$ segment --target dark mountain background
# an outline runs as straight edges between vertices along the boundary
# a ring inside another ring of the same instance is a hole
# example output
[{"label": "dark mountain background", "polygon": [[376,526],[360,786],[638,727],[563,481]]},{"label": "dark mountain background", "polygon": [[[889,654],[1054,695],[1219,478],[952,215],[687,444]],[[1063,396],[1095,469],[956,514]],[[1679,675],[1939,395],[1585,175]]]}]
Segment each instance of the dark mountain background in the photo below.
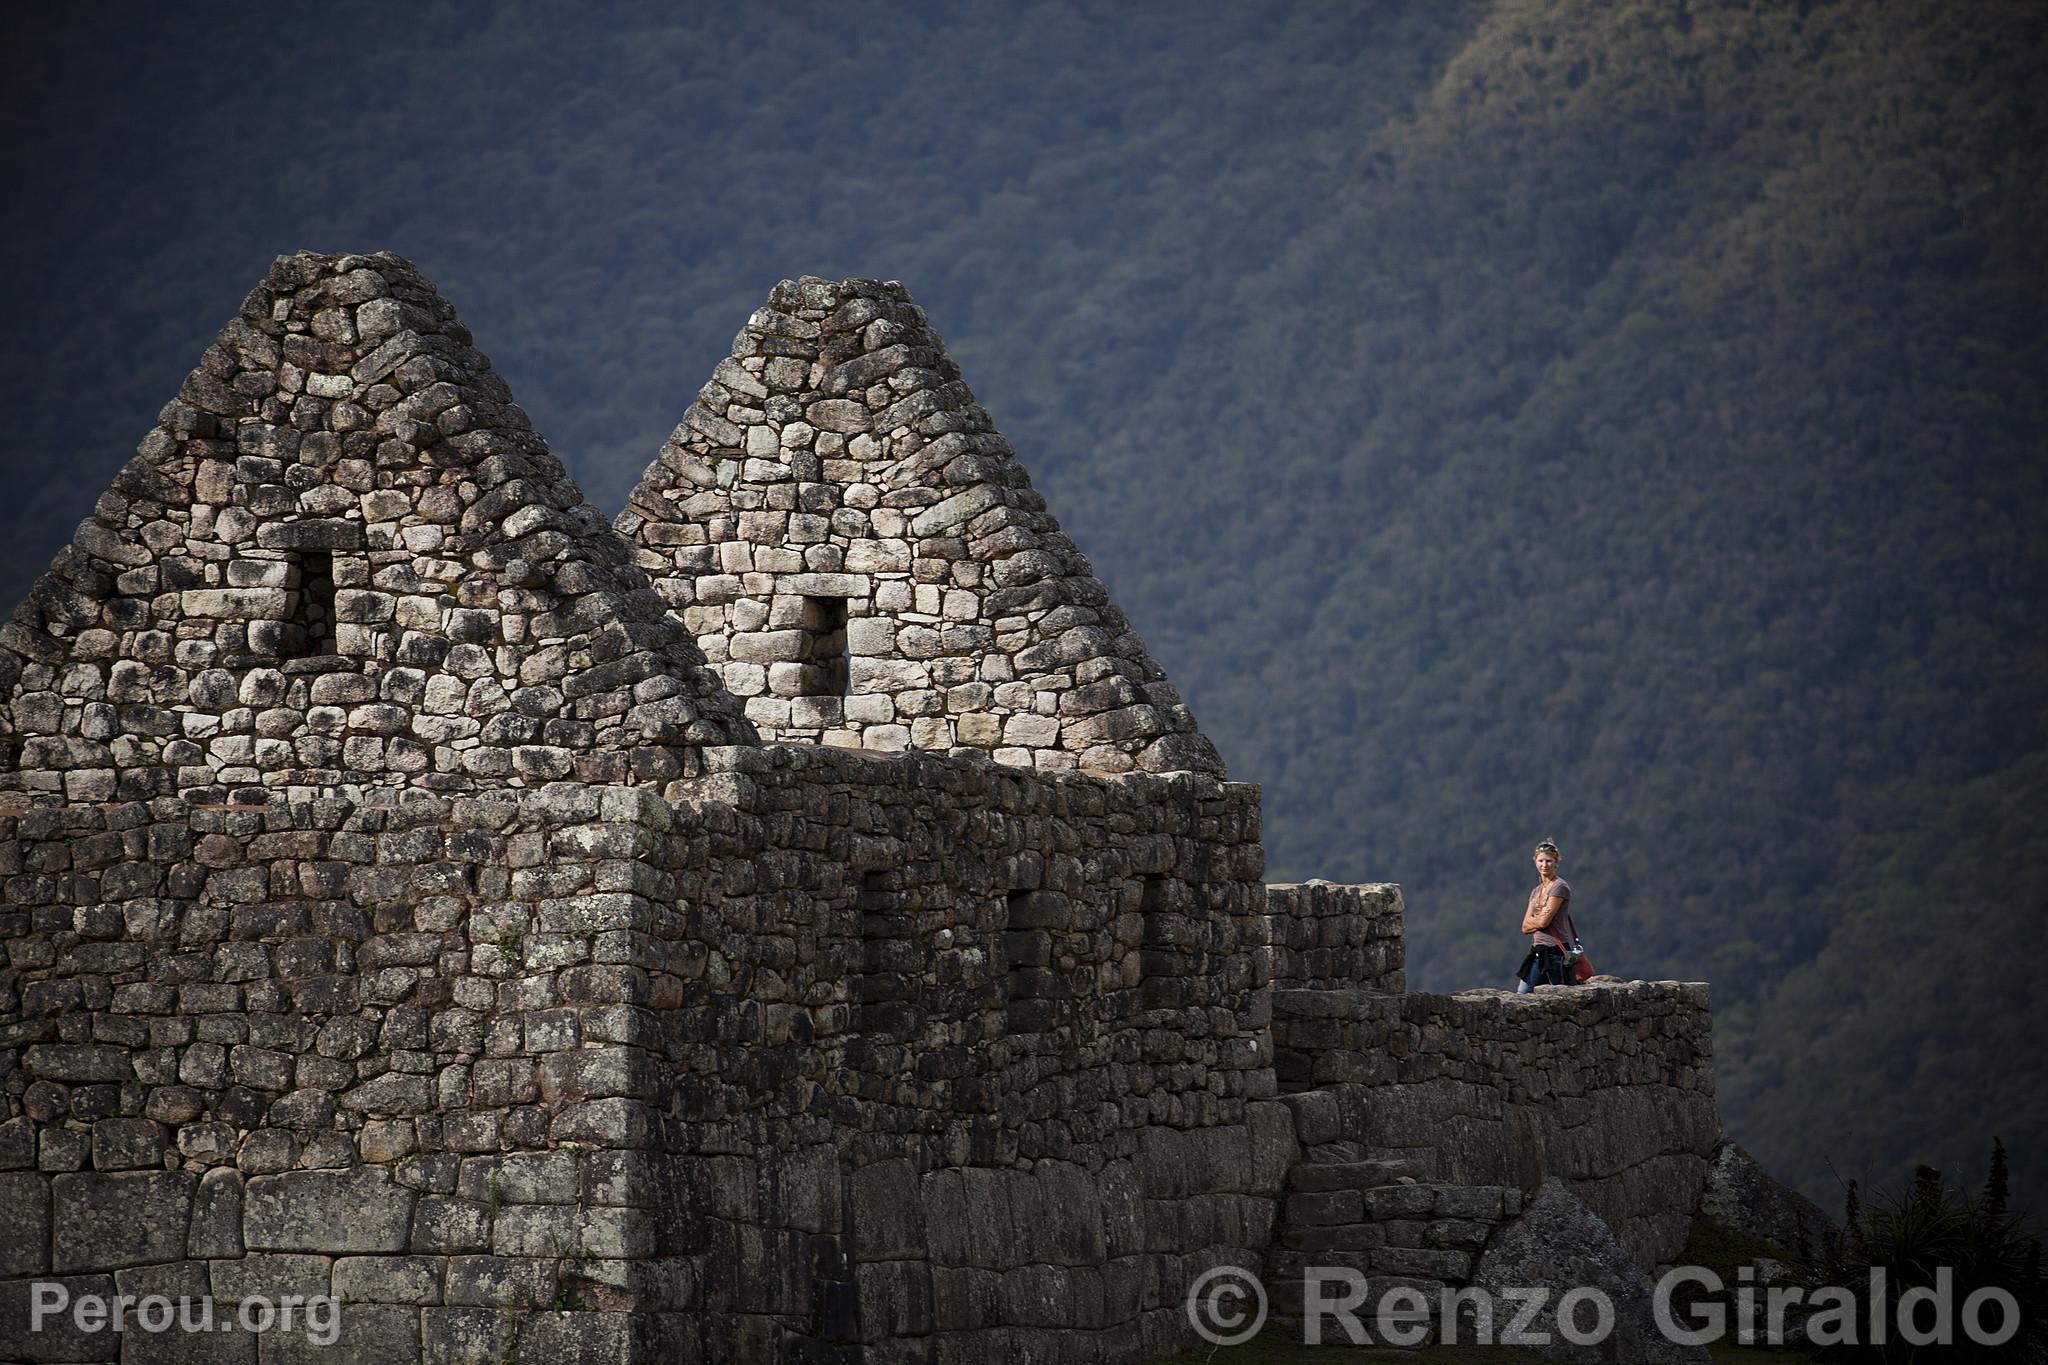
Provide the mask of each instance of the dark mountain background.
[{"label": "dark mountain background", "polygon": [[931,313],[971,382],[1241,777],[1266,784],[1269,876],[1404,882],[1415,985],[1435,990],[1508,981],[1534,840],[1557,837],[1597,962],[1627,975],[1711,980],[1718,1004],[1718,1078],[1729,1131],[1783,1176],[1838,1207],[1835,1172],[1895,1184],[1921,1159],[1974,1184],[1994,1132],[2013,1148],[2017,1196],[2039,1204],[2048,1169],[2048,534],[2048,6],[2029,0],[1576,0],[1572,3],[1087,4],[541,5],[18,7],[0,21],[0,159],[6,182],[0,598],[21,596],[275,253],[394,248],[435,277],[594,500],[616,508],[741,323],[777,278],[804,273],[902,278]]}]

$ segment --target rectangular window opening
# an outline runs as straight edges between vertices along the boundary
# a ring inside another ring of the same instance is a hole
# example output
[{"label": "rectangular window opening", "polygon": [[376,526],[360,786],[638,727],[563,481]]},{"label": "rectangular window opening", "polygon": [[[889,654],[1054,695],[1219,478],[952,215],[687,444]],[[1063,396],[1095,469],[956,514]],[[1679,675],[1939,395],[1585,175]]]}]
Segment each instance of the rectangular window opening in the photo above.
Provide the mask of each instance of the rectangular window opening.
[{"label": "rectangular window opening", "polygon": [[298,581],[292,595],[292,613],[282,637],[282,655],[286,660],[337,654],[334,566],[332,553],[328,551],[306,550],[293,552],[291,561]]},{"label": "rectangular window opening", "polygon": [[844,698],[850,693],[850,664],[847,642],[848,601],[842,597],[805,597],[804,602],[803,627],[805,638],[801,695],[818,698]]}]

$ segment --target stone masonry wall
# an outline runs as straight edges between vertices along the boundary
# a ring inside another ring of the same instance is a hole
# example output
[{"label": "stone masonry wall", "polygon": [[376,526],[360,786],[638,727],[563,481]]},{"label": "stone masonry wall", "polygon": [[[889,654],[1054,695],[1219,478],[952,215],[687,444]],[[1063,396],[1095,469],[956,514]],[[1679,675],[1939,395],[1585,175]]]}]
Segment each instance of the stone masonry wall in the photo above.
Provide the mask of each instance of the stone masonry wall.
[{"label": "stone masonry wall", "polygon": [[[0,637],[0,1359],[148,1362],[932,1362],[1142,1360],[1188,1345],[1183,1293],[1212,1264],[1260,1265],[1282,1221],[1350,1213],[1334,1181],[1411,1162],[1431,1187],[1356,1199],[1385,1251],[1441,1251],[1432,1218],[1506,1216],[1544,1173],[1562,1175],[1644,1255],[1676,1245],[1715,1137],[1704,987],[1612,985],[1525,998],[1404,996],[1397,886],[1264,885],[1258,788],[1232,782],[1177,693],[1056,522],[900,284],[804,279],[776,286],[611,527],[591,509],[435,289],[400,257],[299,254],[278,259]],[[320,1352],[298,1336],[27,1333],[30,1284],[51,1279],[71,1292],[243,1300],[306,1293],[344,1298],[340,1345]]]},{"label": "stone masonry wall", "polygon": [[1279,990],[1366,990],[1399,994],[1405,990],[1403,904],[1400,886],[1388,884],[1344,885],[1314,881],[1300,884],[1269,884],[1266,889],[1273,957],[1273,986]]},{"label": "stone masonry wall", "polygon": [[[839,750],[798,748],[712,750],[678,827],[709,831],[700,934],[719,948],[705,991],[663,1021],[677,1120],[663,1130],[686,1193],[676,1243],[701,1261],[705,1298],[693,1322],[715,1358],[779,1359],[818,1340],[893,1342],[906,1359],[982,1360],[1029,1340],[1038,1359],[1094,1359],[1111,1339],[1129,1349],[1178,1331],[1174,1293],[1227,1247],[1246,1254],[1271,1220],[1276,1184],[1257,1195],[1244,1151],[1250,1111],[1273,1095],[1262,977],[1265,929],[1256,789],[1199,776],[1045,779],[986,762],[913,755],[882,762]],[[1218,1155],[1195,1168],[1145,1158],[1182,1138]]]},{"label": "stone masonry wall", "polygon": [[1274,995],[1274,1031],[1282,1088],[1355,1084],[1366,1088],[1352,1137],[1377,1157],[1404,1160],[1440,1184],[1535,1186],[1556,1175],[1611,1225],[1622,1244],[1651,1265],[1671,1259],[1682,1245],[1721,1129],[1712,1093],[1709,993],[1701,983],[1622,983],[1598,978],[1582,988],[1542,988],[1528,996],[1482,989],[1454,995],[1279,991]]},{"label": "stone masonry wall", "polygon": [[1069,1343],[1165,1341],[1178,1327],[1176,1288],[1219,1255],[1249,1255],[1269,1229],[1278,1176],[1257,1182],[1245,1143],[1274,1086],[1261,992],[1266,947],[1256,790],[1201,777],[1045,778],[980,761],[744,748],[706,751],[707,774],[675,805],[641,789],[561,787],[460,797],[197,805],[180,800],[36,807],[1,818],[0,1179],[8,1196],[0,1356],[97,1358],[102,1341],[22,1340],[27,1283],[55,1275],[77,1293],[133,1284],[178,1293],[345,1292],[346,1359],[499,1360],[518,1339],[527,1355],[767,1360],[840,1342],[930,1338],[944,1356],[974,1359],[997,1322]]},{"label": "stone masonry wall", "polygon": [[[0,913],[0,1166],[7,1234],[0,1238],[0,1359],[110,1359],[123,1341],[23,1335],[27,1281],[54,1276],[73,1292],[209,1293],[230,1306],[246,1294],[335,1293],[349,1300],[341,1324],[351,1360],[502,1359],[517,1330],[536,1342],[614,1342],[662,1269],[651,1262],[653,1175],[631,1069],[650,971],[635,961],[655,909],[628,851],[648,797],[634,790],[570,789],[361,806],[338,800],[201,807],[178,800],[37,808],[0,819],[6,909]],[[232,1334],[209,1340],[210,1360],[255,1360],[256,1343]],[[130,1360],[150,1339],[128,1337]]]},{"label": "stone masonry wall", "polygon": [[779,283],[685,415],[615,524],[765,738],[867,748],[977,751],[1016,766],[1110,772],[1195,770],[1221,776],[1225,768],[1171,683],[1030,484],[1025,469],[968,389],[923,313],[896,282],[806,279]]},{"label": "stone masonry wall", "polygon": [[0,633],[0,787],[97,803],[193,790],[214,801],[241,787],[320,792],[402,786],[450,790],[538,785],[553,780],[659,784],[689,771],[691,746],[753,738],[703,658],[522,413],[448,304],[400,257],[282,256],[221,333],[94,511]]}]

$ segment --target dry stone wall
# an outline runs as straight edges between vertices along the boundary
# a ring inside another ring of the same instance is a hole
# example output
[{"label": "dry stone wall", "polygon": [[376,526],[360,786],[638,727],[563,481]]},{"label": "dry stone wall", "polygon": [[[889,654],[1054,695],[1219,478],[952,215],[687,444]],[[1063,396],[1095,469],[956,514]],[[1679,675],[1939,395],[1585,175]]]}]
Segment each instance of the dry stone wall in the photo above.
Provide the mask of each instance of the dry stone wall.
[{"label": "dry stone wall", "polygon": [[1555,1175],[1608,1222],[1623,1245],[1649,1265],[1670,1260],[1682,1246],[1721,1133],[1713,1096],[1708,991],[1702,983],[1625,983],[1598,978],[1582,988],[1542,988],[1525,995],[1483,989],[1452,995],[1279,991],[1274,995],[1274,1033],[1282,1088],[1360,1086],[1365,1092],[1349,1137],[1378,1157],[1407,1161],[1436,1183],[1535,1186]]},{"label": "dry stone wall", "polygon": [[1225,771],[1175,689],[1030,485],[1025,469],[966,386],[925,316],[898,283],[784,280],[750,319],[639,485],[615,525],[765,737],[880,750],[972,750],[1018,766],[1110,772]]},{"label": "dry stone wall", "polygon": [[1098,1148],[1128,1156],[1130,1133],[1150,1123],[1196,1126],[1239,1120],[1243,1102],[1272,1093],[1264,1000],[1265,921],[1257,789],[1194,774],[1046,780],[987,762],[912,755],[887,762],[830,749],[736,748],[706,751],[707,776],[690,785],[704,826],[682,815],[675,836],[648,861],[699,860],[676,883],[692,910],[686,933],[716,956],[673,1041],[685,1115],[737,1128],[712,1140],[753,1146],[810,1136],[862,1143],[862,1134],[918,1135],[936,1160],[1013,1162]]},{"label": "dry stone wall", "polygon": [[74,539],[0,633],[0,787],[91,803],[260,787],[309,796],[334,789],[519,787],[557,780],[661,783],[688,772],[690,746],[752,738],[700,654],[518,408],[448,304],[399,257],[299,255],[280,258],[219,336]]},{"label": "dry stone wall", "polygon": [[1,819],[0,1182],[10,1197],[0,1355],[70,1349],[21,1337],[28,1284],[57,1276],[76,1294],[132,1282],[234,1303],[267,1287],[346,1294],[347,1359],[499,1359],[512,1346],[687,1359],[775,1358],[806,1343],[930,1338],[961,1360],[1011,1331],[1084,1356],[1110,1340],[1150,1351],[1179,1331],[1173,1288],[1221,1256],[1249,1256],[1269,1230],[1278,1178],[1248,1156],[1256,1109],[1281,1145],[1263,1003],[1266,927],[1256,790],[1203,777],[1049,778],[980,761],[748,747],[705,750],[705,772],[675,804],[635,787],[202,805],[185,800],[27,807]]},{"label": "dry stone wall", "polygon": [[1399,886],[1388,884],[1343,885],[1322,881],[1295,884],[1268,884],[1266,891],[1274,965],[1272,973],[1275,990],[1365,990],[1398,994],[1406,989],[1402,894]]},{"label": "dry stone wall", "polygon": [[[1398,887],[1263,884],[1259,789],[1232,782],[1171,685],[1053,519],[900,285],[803,279],[776,287],[611,528],[588,506],[432,286],[395,255],[280,257],[0,638],[0,1360],[271,1362],[1139,1360],[1186,1345],[1185,1288],[1208,1267],[1369,1242],[1375,1271],[1451,1270],[1544,1173],[1560,1174],[1646,1255],[1680,1236],[1715,1136],[1704,989],[1660,984],[1508,998],[1406,996]],[[225,1331],[194,1340],[27,1328],[32,1285],[212,1301],[224,1315],[259,1296],[339,1295],[341,1343]],[[1404,1162],[1433,1182],[1422,1194],[1345,1193]]]}]

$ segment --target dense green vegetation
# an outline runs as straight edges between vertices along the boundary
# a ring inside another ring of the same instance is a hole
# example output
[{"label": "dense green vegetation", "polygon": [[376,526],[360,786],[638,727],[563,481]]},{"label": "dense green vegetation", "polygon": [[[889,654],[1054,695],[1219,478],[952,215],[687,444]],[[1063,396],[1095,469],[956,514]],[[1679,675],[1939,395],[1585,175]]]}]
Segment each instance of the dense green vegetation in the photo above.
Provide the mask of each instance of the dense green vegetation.
[{"label": "dense green vegetation", "polygon": [[438,280],[595,500],[616,507],[745,314],[783,274],[871,274],[904,279],[1240,777],[1266,783],[1271,874],[1404,882],[1418,986],[1505,982],[1532,842],[1555,836],[1602,969],[1715,983],[1719,1082],[1730,1131],[1780,1174],[1833,1205],[1836,1170],[1895,1184],[1917,1159],[1961,1170],[1996,1131],[2012,1144],[2021,1203],[2048,1177],[2048,1021],[2030,957],[2048,902],[2048,638],[2048,460],[2048,8],[2032,0],[1108,5],[658,8],[424,4],[362,25],[249,6],[4,19],[7,275],[4,596],[24,591],[271,253],[302,247],[402,250]]}]

